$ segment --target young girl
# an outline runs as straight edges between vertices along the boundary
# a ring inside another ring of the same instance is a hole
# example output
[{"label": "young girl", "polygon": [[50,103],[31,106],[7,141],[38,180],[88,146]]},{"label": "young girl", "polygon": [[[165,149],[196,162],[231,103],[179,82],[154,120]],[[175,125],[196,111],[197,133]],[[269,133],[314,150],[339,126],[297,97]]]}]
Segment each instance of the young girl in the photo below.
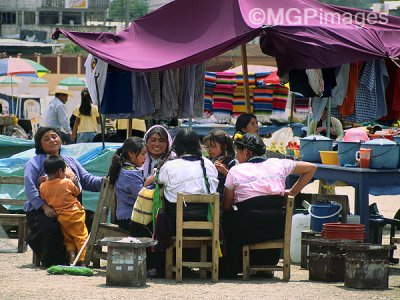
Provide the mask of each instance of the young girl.
[{"label": "young girl", "polygon": [[136,200],[138,194],[142,187],[155,180],[151,177],[145,182],[143,178],[143,173],[139,168],[143,165],[146,158],[146,146],[143,139],[136,137],[129,137],[124,143],[116,152],[113,156],[111,165],[109,169],[109,176],[111,184],[115,185],[115,189],[117,201],[116,217],[118,226],[125,229],[130,230],[130,222],[133,206]]},{"label": "young girl", "polygon": [[220,193],[221,200],[223,194],[225,181],[227,173],[230,168],[236,164],[235,158],[235,154],[232,140],[226,132],[222,130],[212,130],[203,140],[204,145],[205,145],[210,159],[214,164],[218,171],[218,178],[219,182],[217,191]]}]

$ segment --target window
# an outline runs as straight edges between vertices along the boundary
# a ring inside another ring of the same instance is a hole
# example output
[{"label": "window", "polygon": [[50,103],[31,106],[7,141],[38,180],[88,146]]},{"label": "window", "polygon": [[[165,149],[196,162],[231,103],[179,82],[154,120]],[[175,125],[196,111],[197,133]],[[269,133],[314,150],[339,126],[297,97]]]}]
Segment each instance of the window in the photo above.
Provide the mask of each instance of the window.
[{"label": "window", "polygon": [[35,24],[35,12],[27,11],[25,11],[24,14],[24,24],[28,25]]},{"label": "window", "polygon": [[53,25],[58,24],[58,12],[46,11],[48,12],[40,12],[39,15],[39,24],[42,25]]},{"label": "window", "polygon": [[5,13],[1,13],[1,22],[4,24],[16,24],[16,13],[14,12],[3,12]]}]

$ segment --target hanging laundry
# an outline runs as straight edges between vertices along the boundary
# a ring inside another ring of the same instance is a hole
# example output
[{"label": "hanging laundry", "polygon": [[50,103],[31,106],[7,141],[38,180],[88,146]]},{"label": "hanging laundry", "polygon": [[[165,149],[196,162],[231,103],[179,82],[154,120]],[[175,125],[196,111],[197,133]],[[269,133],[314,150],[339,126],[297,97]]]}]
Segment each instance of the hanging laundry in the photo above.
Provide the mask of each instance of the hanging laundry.
[{"label": "hanging laundry", "polygon": [[307,69],[305,71],[307,75],[309,84],[316,95],[322,96],[324,91],[324,81],[322,71],[321,69]]},{"label": "hanging laundry", "polygon": [[146,74],[146,75],[149,88],[154,108],[156,112],[160,110],[161,108],[161,87],[160,76],[160,72],[149,72],[144,74]]},{"label": "hanging laundry", "polygon": [[342,105],[347,91],[349,80],[349,78],[350,64],[345,64],[335,69],[337,70],[336,71],[336,83],[337,83],[336,87],[332,90],[332,94],[331,101],[333,107],[335,106]]},{"label": "hanging laundry", "polygon": [[290,90],[293,92],[299,93],[300,94],[304,97],[312,97],[316,96],[315,92],[314,92],[309,83],[308,77],[305,70],[293,70],[289,72],[289,76]]},{"label": "hanging laundry", "polygon": [[[106,79],[107,79],[108,63],[105,62],[95,57],[91,54],[89,54],[84,64],[85,68],[86,78],[86,82],[93,104],[97,105],[101,102],[103,98]],[[99,95],[96,94],[98,89]],[[96,85],[96,79],[97,81],[97,88]]]},{"label": "hanging laundry", "polygon": [[385,62],[390,80],[386,90],[386,101],[388,113],[382,120],[396,120],[400,119],[400,68],[390,59],[386,59]]},{"label": "hanging laundry", "polygon": [[205,86],[207,87],[214,88],[216,85],[216,73],[214,72],[205,72]]},{"label": "hanging laundry", "polygon": [[337,85],[336,80],[335,68],[324,68],[323,67],[322,72],[324,83],[324,91],[322,95],[321,94],[321,98],[326,97],[331,97],[332,95],[332,91],[336,86]]},{"label": "hanging laundry", "polygon": [[142,118],[154,113],[154,107],[152,103],[150,94],[145,76],[143,72],[129,72],[109,66],[107,74],[107,78],[105,84],[103,100],[101,106],[101,112],[106,115],[112,118]]},{"label": "hanging laundry", "polygon": [[350,64],[349,77],[348,85],[345,97],[344,98],[343,102],[339,109],[340,115],[343,116],[348,116],[354,114],[355,110],[355,103],[357,88],[359,80],[360,73],[362,66],[362,62],[358,62]]}]

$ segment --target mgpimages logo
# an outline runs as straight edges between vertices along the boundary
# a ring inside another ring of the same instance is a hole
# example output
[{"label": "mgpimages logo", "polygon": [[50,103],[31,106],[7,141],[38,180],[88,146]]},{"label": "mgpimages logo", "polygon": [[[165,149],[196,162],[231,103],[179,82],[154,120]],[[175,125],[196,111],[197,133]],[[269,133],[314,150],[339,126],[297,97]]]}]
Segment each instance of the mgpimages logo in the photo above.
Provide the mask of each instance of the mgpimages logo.
[{"label": "mgpimages logo", "polygon": [[306,8],[302,9],[296,8],[283,9],[285,8],[274,9],[270,8],[265,9],[259,8],[254,8],[249,11],[248,15],[250,23],[256,26],[271,25],[309,25],[313,24],[326,25],[331,25],[354,24],[363,28],[367,24],[371,25],[378,24],[388,24],[388,18],[386,13],[363,12],[363,11],[353,14],[346,12],[342,14],[337,12],[328,12],[322,9]]}]

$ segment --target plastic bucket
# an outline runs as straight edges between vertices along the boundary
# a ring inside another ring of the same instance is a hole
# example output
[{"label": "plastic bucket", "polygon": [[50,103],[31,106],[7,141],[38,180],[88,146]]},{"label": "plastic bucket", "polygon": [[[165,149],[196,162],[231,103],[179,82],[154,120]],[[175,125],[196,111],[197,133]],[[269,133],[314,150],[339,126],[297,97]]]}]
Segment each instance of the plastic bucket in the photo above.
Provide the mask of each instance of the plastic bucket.
[{"label": "plastic bucket", "polygon": [[400,144],[400,136],[394,136],[393,138],[394,142],[397,142],[395,143]]},{"label": "plastic bucket", "polygon": [[333,146],[333,141],[331,140],[324,140],[310,139],[300,138],[300,156],[302,161],[321,163],[320,151],[331,151]]},{"label": "plastic bucket", "polygon": [[372,151],[370,162],[370,169],[395,169],[399,165],[400,151],[400,144],[382,144],[384,145],[376,144],[372,144],[364,143],[363,148],[371,149]]},{"label": "plastic bucket", "polygon": [[361,143],[357,142],[339,142],[338,145],[338,152],[339,162],[341,166],[350,165],[354,166],[355,164],[356,166],[355,155],[358,150],[359,152],[360,146],[361,148]]},{"label": "plastic bucket", "polygon": [[342,207],[340,204],[332,203],[321,203],[317,204],[311,204],[308,210],[311,217],[311,230],[318,232],[321,232],[324,223],[333,223],[338,222],[338,217]]}]

